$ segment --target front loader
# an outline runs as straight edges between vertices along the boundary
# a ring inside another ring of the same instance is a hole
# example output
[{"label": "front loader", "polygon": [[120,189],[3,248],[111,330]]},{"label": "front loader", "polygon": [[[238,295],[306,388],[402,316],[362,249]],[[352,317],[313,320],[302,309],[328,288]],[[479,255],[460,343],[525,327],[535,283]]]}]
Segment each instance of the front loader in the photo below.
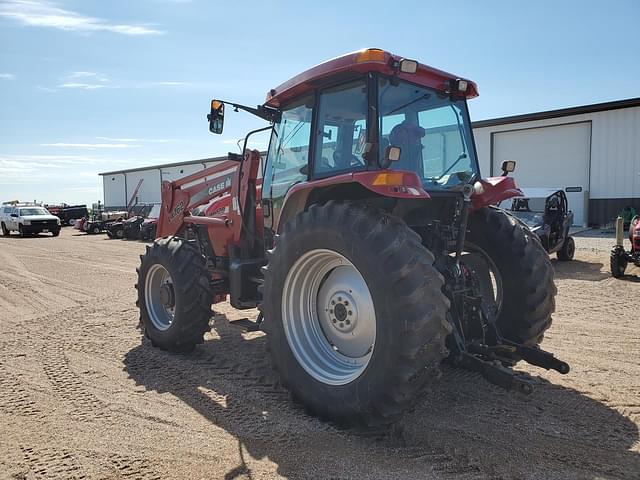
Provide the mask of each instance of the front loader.
[{"label": "front loader", "polygon": [[[566,374],[570,366],[537,347],[551,323],[556,291],[551,263],[539,239],[520,222],[494,204],[522,194],[509,174],[515,162],[505,162],[502,177],[481,179],[466,101],[478,95],[475,83],[379,49],[365,49],[325,62],[270,90],[265,103],[256,108],[214,99],[208,116],[211,133],[223,132],[225,105],[254,114],[268,122],[271,138],[266,158],[245,146],[242,155],[231,154],[227,162],[174,182],[163,182],[158,238],[142,258],[137,283],[141,322],[147,337],[159,348],[186,353],[204,340],[214,304],[228,300],[237,309],[259,308],[260,316],[244,327],[266,332],[272,364],[297,401],[318,417],[350,425],[381,426],[397,420],[436,375],[442,361],[479,372],[494,384],[531,394],[533,383],[510,368],[521,360]],[[218,205],[219,216],[205,217],[191,214],[203,205]]]}]

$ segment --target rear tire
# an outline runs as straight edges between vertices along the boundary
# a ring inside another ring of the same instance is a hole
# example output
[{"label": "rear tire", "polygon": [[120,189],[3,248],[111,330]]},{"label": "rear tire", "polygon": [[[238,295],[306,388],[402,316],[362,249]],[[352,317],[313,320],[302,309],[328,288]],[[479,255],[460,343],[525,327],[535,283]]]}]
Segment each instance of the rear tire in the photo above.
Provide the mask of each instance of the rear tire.
[{"label": "rear tire", "polygon": [[167,237],[159,240],[147,248],[145,255],[141,255],[141,264],[138,270],[138,304],[140,311],[140,320],[145,334],[155,347],[175,352],[187,352],[193,350],[196,344],[202,343],[204,334],[210,330],[209,321],[212,314],[211,306],[213,298],[213,293],[204,257],[193,247],[184,240],[176,237]]},{"label": "rear tire", "polygon": [[114,231],[113,236],[114,237],[118,239],[123,239],[124,237],[124,230],[121,226],[120,228],[118,228]]},{"label": "rear tire", "polygon": [[8,229],[4,223],[3,221],[0,226],[1,226],[1,228],[3,236],[9,236],[10,234],[10,230],[8,230]]},{"label": "rear tire", "polygon": [[[405,410],[411,408],[427,381],[439,374],[439,365],[448,353],[444,343],[451,330],[446,316],[450,303],[442,291],[443,278],[433,265],[434,257],[421,243],[421,238],[402,221],[383,212],[351,203],[332,202],[321,206],[315,205],[286,224],[281,234],[275,236],[275,248],[269,252],[268,264],[265,268],[264,299],[261,306],[273,366],[279,373],[284,385],[290,389],[295,400],[304,405],[310,414],[342,424],[370,427],[383,427],[397,420]],[[355,317],[350,332],[332,330],[331,320],[339,319],[337,306],[331,313],[332,298],[353,310]],[[373,324],[374,334],[364,337],[361,328],[370,329]],[[296,333],[296,329],[313,334],[312,339]],[[331,280],[338,272],[347,272],[345,276]],[[373,341],[367,350],[367,340]]]},{"label": "rear tire", "polygon": [[573,260],[575,253],[575,242],[573,237],[568,236],[565,240],[563,244],[561,249],[556,253],[558,260],[563,261],[569,261]]},{"label": "rear tire", "polygon": [[101,228],[100,227],[96,225],[91,228],[91,233],[95,234],[99,234],[101,232]]},{"label": "rear tire", "polygon": [[619,278],[624,276],[625,272],[628,262],[624,248],[617,246],[612,249],[610,256],[610,268],[613,278]]},{"label": "rear tire", "polygon": [[498,327],[505,338],[527,345],[535,345],[541,342],[545,332],[552,324],[552,314],[555,310],[555,296],[557,292],[553,279],[554,272],[548,255],[537,236],[515,219],[502,210],[490,206],[474,212],[469,219],[469,232],[467,237],[469,241],[484,250],[496,266],[500,276],[503,291],[497,318]]}]

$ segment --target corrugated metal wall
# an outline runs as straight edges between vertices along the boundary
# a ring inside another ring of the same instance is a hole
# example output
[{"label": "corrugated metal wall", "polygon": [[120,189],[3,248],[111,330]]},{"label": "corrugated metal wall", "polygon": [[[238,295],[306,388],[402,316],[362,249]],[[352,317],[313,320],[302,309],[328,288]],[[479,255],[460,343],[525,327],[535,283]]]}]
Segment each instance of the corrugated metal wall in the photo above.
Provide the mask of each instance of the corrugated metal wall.
[{"label": "corrugated metal wall", "polygon": [[[477,128],[473,128],[482,175],[489,176],[491,170],[492,154],[491,138],[492,133],[509,131],[517,129],[539,127],[588,121],[592,123],[592,128],[589,181],[590,208],[589,217],[590,223],[607,223],[620,208],[619,205],[633,203],[640,209],[640,106],[592,113]],[[500,172],[492,172],[496,176]],[[556,168],[562,168],[561,164]]]},{"label": "corrugated metal wall", "polygon": [[123,206],[127,205],[126,198],[125,175],[122,174],[103,175],[103,184],[104,202],[105,208]]}]

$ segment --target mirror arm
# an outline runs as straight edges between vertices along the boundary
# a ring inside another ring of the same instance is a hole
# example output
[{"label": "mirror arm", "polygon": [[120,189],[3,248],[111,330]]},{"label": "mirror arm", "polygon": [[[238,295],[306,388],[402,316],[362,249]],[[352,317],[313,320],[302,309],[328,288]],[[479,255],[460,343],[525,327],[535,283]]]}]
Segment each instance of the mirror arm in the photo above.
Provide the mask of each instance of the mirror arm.
[{"label": "mirror arm", "polygon": [[221,102],[231,106],[236,110],[243,110],[270,122],[277,122],[280,120],[281,112],[275,108],[269,107],[262,105],[258,105],[256,108],[221,100]]}]

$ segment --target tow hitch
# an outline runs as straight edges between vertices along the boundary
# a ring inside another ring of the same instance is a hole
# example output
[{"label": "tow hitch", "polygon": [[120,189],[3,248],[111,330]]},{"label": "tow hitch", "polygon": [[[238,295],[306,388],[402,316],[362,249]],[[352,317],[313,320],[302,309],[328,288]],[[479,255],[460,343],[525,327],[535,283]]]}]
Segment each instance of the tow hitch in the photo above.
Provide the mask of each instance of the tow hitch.
[{"label": "tow hitch", "polygon": [[[466,344],[459,341],[463,337],[459,331],[454,331],[454,336],[457,340],[458,351],[452,355],[453,365],[482,374],[484,378],[494,384],[507,389],[515,390],[527,395],[533,393],[534,389],[533,382],[520,375],[511,368],[519,361],[523,360],[530,364],[549,370],[554,370],[562,374],[567,374],[570,370],[569,364],[557,358],[551,353],[536,347],[527,346],[502,338],[498,329],[492,309],[487,306],[487,302],[480,296],[471,297],[467,296],[463,299],[465,310],[470,311],[486,332],[484,344],[476,340]],[[455,329],[459,330],[459,322]]]}]

